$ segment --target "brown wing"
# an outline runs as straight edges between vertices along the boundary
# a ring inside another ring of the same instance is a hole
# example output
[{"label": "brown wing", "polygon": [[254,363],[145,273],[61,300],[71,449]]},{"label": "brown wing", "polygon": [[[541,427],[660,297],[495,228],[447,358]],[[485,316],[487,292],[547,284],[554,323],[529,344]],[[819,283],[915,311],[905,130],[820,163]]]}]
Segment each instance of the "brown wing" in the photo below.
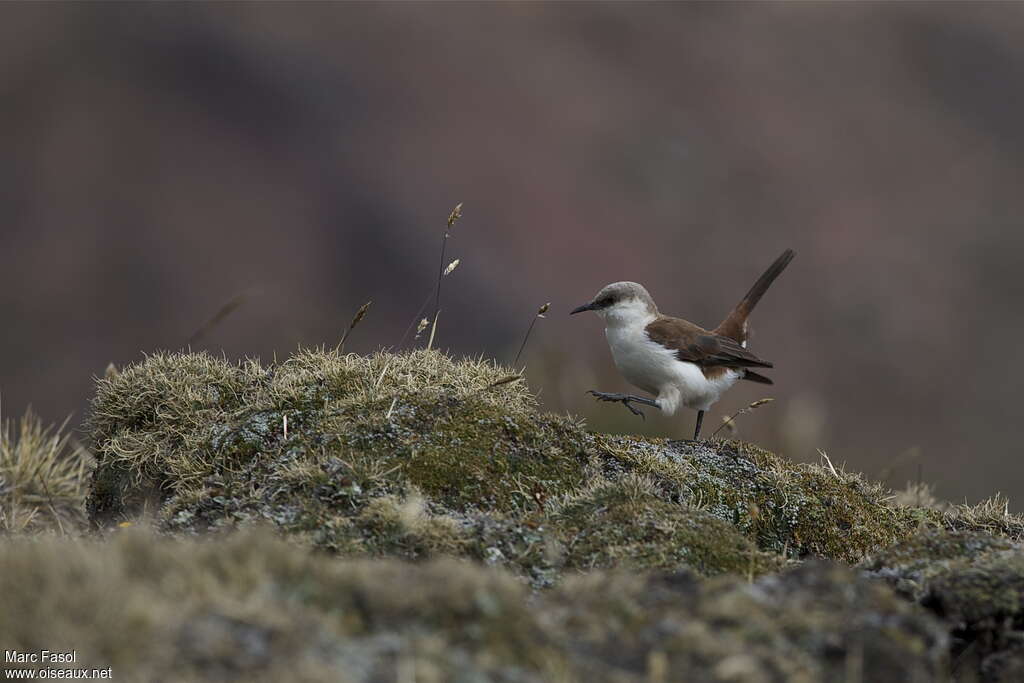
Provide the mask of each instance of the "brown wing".
[{"label": "brown wing", "polygon": [[661,316],[646,327],[647,336],[653,341],[675,351],[679,360],[693,363],[703,368],[724,367],[736,368],[757,367],[772,367],[771,363],[761,360],[732,339],[713,333],[685,320],[665,316]]}]

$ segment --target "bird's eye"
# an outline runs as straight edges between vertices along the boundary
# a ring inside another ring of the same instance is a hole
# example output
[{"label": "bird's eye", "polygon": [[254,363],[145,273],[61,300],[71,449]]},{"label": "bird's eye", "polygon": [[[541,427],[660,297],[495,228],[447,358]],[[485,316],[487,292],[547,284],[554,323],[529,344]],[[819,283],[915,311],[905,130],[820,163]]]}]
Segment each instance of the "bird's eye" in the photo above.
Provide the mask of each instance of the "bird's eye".
[{"label": "bird's eye", "polygon": [[612,305],[614,302],[614,298],[611,296],[606,296],[598,301],[600,306],[605,307]]}]

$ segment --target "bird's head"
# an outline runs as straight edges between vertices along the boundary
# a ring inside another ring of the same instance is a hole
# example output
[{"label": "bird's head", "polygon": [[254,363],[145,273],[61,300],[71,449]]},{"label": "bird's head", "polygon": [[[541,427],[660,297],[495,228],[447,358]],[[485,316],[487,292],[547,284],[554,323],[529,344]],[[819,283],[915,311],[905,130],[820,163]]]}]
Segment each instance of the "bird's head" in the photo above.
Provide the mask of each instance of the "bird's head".
[{"label": "bird's head", "polygon": [[643,286],[634,282],[616,282],[603,287],[590,302],[572,310],[571,314],[587,311],[593,311],[603,318],[610,325],[632,324],[647,321],[658,315],[658,310],[651,296]]}]

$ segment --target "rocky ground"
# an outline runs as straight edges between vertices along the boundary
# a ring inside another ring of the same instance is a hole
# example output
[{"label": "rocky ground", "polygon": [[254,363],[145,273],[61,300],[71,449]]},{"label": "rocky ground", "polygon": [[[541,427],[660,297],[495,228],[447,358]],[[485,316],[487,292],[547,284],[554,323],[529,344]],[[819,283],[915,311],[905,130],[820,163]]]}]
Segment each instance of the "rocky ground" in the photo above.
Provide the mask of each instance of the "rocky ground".
[{"label": "rocky ground", "polygon": [[111,667],[119,680],[245,680],[774,681],[1014,681],[1024,679],[1024,521],[995,499],[974,507],[940,505],[921,492],[901,496],[831,465],[796,464],[740,441],[676,442],[594,434],[571,417],[544,414],[518,374],[485,361],[458,360],[430,351],[369,356],[305,350],[278,364],[232,363],[203,354],[154,355],[99,380],[87,432],[95,471],[86,479],[86,454],[30,421],[5,433],[0,454],[0,529],[6,531],[0,556],[0,644],[21,651],[75,649],[89,666]]}]

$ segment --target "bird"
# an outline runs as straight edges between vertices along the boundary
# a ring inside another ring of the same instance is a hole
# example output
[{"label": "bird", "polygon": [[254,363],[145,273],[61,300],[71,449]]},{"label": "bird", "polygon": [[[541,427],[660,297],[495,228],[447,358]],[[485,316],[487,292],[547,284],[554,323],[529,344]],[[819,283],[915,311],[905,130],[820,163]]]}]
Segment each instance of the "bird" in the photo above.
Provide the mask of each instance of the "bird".
[{"label": "bird", "polygon": [[606,337],[617,369],[631,384],[656,397],[652,398],[621,393],[588,391],[599,401],[622,402],[634,415],[645,416],[633,403],[655,407],[670,417],[682,406],[698,411],[693,440],[699,439],[704,414],[730,388],[740,379],[771,386],[773,381],[758,371],[774,365],[747,350],[748,317],[765,292],[795,256],[793,249],[786,249],[760,277],[724,320],[714,330],[708,330],[686,320],[661,314],[652,297],[642,285],[628,281],[616,282],[603,287],[591,301],[572,310],[570,315],[592,310],[604,320]]}]

